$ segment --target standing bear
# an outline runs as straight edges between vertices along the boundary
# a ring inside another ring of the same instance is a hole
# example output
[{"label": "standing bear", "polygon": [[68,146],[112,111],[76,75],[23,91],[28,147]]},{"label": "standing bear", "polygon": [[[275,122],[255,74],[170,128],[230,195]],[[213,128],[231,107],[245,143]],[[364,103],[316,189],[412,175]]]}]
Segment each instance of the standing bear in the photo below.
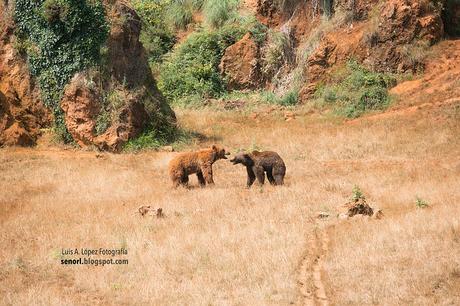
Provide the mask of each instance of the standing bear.
[{"label": "standing bear", "polygon": [[187,152],[181,153],[169,162],[169,173],[174,186],[177,187],[180,185],[187,186],[189,180],[188,176],[192,174],[196,173],[200,185],[205,187],[206,184],[214,184],[213,178],[212,167],[213,163],[220,159],[227,159],[226,155],[231,154],[225,151],[225,149],[214,145],[210,148],[201,150],[194,152]]},{"label": "standing bear", "polygon": [[235,165],[240,163],[246,166],[248,178],[247,179],[247,188],[251,187],[257,177],[259,184],[264,184],[265,176],[265,172],[271,185],[283,185],[286,168],[285,164],[281,157],[276,152],[268,151],[260,152],[254,151],[251,153],[238,153],[233,159],[229,160]]}]

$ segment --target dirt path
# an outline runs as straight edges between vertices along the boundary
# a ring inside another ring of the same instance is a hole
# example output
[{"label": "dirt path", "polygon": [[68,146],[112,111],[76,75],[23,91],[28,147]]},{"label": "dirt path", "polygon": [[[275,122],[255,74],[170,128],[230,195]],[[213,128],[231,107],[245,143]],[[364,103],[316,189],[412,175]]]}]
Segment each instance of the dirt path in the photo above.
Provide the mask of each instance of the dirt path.
[{"label": "dirt path", "polygon": [[330,304],[326,291],[323,278],[323,264],[324,258],[328,251],[329,245],[329,240],[327,228],[328,227],[317,224],[318,225],[311,234],[307,244],[307,251],[300,265],[298,276],[298,282],[301,295],[298,305],[304,305],[308,306],[315,305],[321,305],[325,306]]}]

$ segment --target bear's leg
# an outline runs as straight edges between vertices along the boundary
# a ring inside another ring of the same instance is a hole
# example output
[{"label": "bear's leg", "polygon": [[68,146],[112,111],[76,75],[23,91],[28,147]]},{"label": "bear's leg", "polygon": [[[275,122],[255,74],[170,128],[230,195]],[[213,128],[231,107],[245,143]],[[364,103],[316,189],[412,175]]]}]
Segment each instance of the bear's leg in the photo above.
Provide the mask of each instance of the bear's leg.
[{"label": "bear's leg", "polygon": [[189,179],[188,175],[184,173],[181,178],[180,182],[183,186],[187,186],[188,184]]},{"label": "bear's leg", "polygon": [[263,168],[261,167],[253,167],[253,169],[257,178],[258,182],[262,185],[264,184],[265,177],[265,173]]},{"label": "bear's leg", "polygon": [[200,185],[203,186],[205,186],[206,182],[203,176],[203,173],[200,171],[199,170],[196,174]]},{"label": "bear's leg", "polygon": [[212,164],[210,165],[203,165],[201,169],[201,171],[204,177],[206,183],[209,184],[214,184],[213,177],[212,168]]},{"label": "bear's leg", "polygon": [[283,185],[284,183],[284,178],[286,170],[284,165],[280,166],[277,166],[273,167],[273,175],[277,186],[278,185]]},{"label": "bear's leg", "polygon": [[275,178],[275,185],[283,185],[284,183],[284,175],[278,174],[280,175],[275,175],[274,180]]},{"label": "bear's leg", "polygon": [[256,178],[256,177],[251,167],[246,167],[247,171],[247,176],[248,174],[247,181],[247,188],[250,188],[254,182]]},{"label": "bear's leg", "polygon": [[272,174],[272,170],[271,168],[266,171],[268,181],[269,181],[271,185],[276,185],[276,182]]},{"label": "bear's leg", "polygon": [[177,188],[178,187],[182,184],[183,184],[183,181],[184,173],[183,169],[177,169],[175,170],[170,172],[170,176],[173,183],[173,186]]}]

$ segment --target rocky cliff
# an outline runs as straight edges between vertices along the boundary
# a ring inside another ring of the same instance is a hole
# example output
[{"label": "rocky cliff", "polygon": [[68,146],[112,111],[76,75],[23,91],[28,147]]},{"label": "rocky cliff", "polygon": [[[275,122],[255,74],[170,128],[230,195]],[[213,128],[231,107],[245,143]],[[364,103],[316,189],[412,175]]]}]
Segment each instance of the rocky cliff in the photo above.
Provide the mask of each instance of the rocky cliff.
[{"label": "rocky cliff", "polygon": [[[66,127],[75,142],[83,147],[93,145],[104,150],[119,151],[124,143],[137,135],[147,127],[154,129],[175,122],[175,115],[157,88],[150,71],[143,46],[139,41],[141,23],[137,13],[122,0],[105,4],[107,16],[110,26],[109,35],[104,47],[101,63],[95,67],[91,67],[77,73],[64,88],[61,101],[57,101],[62,108]],[[53,126],[53,114],[42,104],[43,98],[36,80],[31,75],[28,67],[27,56],[18,51],[13,14],[14,9],[12,4],[2,0],[0,9],[2,15],[0,45],[0,145],[33,145],[40,135],[40,128]]]},{"label": "rocky cliff", "polygon": [[[395,73],[416,72],[423,70],[423,53],[449,33],[456,33],[460,17],[458,5],[455,1],[401,0],[391,0],[385,1],[369,0],[304,1],[292,0],[286,1],[258,0],[256,4],[249,6],[254,1],[246,1],[247,7],[252,7],[259,21],[264,24],[272,31],[276,31],[284,35],[290,42],[290,46],[295,54],[293,63],[284,62],[271,80],[265,83],[261,82],[264,76],[259,74],[260,80],[247,81],[247,73],[238,78],[238,72],[228,71],[224,72],[231,75],[231,82],[241,88],[251,88],[255,84],[264,84],[272,90],[286,90],[297,77],[301,100],[305,101],[311,97],[317,83],[328,78],[330,71],[352,58],[374,71]],[[262,52],[256,51],[240,53],[232,51],[236,46],[247,45],[247,36],[243,40],[230,47],[224,57],[224,62],[252,62],[251,67],[261,66],[263,71],[264,60],[263,45]],[[268,39],[265,44],[270,44]]]},{"label": "rocky cliff", "polygon": [[35,81],[31,76],[26,62],[18,53],[14,46],[14,30],[11,13],[11,10],[7,8],[4,2],[0,2],[0,113],[0,145],[19,145],[26,146],[34,144],[40,134],[40,128],[51,125],[51,117],[49,112],[41,102],[40,91]]}]

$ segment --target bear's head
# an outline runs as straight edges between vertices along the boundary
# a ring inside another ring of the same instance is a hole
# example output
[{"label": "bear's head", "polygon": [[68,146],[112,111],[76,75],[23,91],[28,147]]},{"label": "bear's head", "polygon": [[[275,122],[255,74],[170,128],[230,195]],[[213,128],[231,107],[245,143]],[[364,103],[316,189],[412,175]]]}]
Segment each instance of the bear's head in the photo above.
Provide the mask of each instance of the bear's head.
[{"label": "bear's head", "polygon": [[230,160],[234,165],[242,163],[244,166],[253,166],[254,164],[254,162],[250,155],[250,154],[242,152],[241,152],[237,154],[236,153],[235,157]]},{"label": "bear's head", "polygon": [[230,152],[225,152],[227,151],[223,148],[215,145],[213,145],[211,149],[212,149],[214,158],[214,161],[216,161],[219,159],[227,159],[226,155],[230,155]]}]

